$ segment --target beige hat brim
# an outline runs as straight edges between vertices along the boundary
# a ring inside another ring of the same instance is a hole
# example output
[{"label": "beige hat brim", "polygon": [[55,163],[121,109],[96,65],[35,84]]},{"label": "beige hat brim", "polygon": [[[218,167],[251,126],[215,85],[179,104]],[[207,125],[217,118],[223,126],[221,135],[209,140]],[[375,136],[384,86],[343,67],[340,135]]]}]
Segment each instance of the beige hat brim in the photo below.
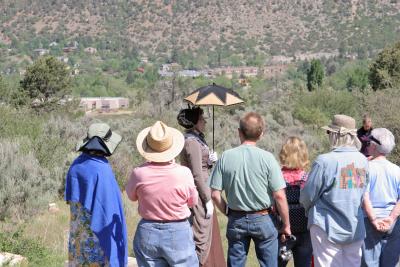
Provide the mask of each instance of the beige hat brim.
[{"label": "beige hat brim", "polygon": [[115,150],[120,143],[122,139],[122,137],[118,134],[114,132],[112,132],[112,134],[110,138],[106,142],[103,138],[103,140],[105,144],[109,150],[111,154],[113,154]]},{"label": "beige hat brim", "polygon": [[[328,131],[335,132],[337,132],[335,133],[339,132],[339,129],[338,128],[334,128],[330,125],[328,126],[324,126],[320,128]],[[345,128],[350,131],[357,131],[357,129],[349,129]]]},{"label": "beige hat brim", "polygon": [[321,128],[328,131],[337,132],[337,129],[334,129],[329,126],[325,126],[321,127]]},{"label": "beige hat brim", "polygon": [[150,148],[147,143],[146,138],[151,128],[149,127],[142,130],[138,135],[136,141],[136,145],[139,153],[147,160],[153,162],[167,162],[172,160],[178,156],[182,150],[184,146],[184,136],[179,130],[169,127],[168,127],[172,136],[173,140],[172,142],[172,146],[168,149],[166,151],[160,152],[155,151]]},{"label": "beige hat brim", "polygon": [[[110,137],[107,141],[103,139],[102,139],[104,143],[107,147],[110,153],[113,154],[115,150],[121,141],[122,139],[122,137],[118,134],[114,132],[113,131]],[[79,151],[91,140],[86,138],[86,136],[81,138],[81,141],[79,141],[76,147],[76,151]]]}]

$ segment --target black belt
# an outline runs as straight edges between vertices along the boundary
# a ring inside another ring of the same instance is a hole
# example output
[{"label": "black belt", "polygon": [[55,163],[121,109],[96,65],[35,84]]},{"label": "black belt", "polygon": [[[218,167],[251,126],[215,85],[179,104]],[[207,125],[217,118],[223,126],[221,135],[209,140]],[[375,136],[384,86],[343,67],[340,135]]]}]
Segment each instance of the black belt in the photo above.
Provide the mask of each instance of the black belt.
[{"label": "black belt", "polygon": [[147,221],[155,223],[171,223],[184,222],[188,220],[188,218],[184,218],[186,219],[172,220],[145,220]]},{"label": "black belt", "polygon": [[228,215],[242,215],[255,214],[266,215],[271,213],[271,208],[264,209],[260,210],[252,211],[243,211],[233,210],[229,208],[228,213]]}]

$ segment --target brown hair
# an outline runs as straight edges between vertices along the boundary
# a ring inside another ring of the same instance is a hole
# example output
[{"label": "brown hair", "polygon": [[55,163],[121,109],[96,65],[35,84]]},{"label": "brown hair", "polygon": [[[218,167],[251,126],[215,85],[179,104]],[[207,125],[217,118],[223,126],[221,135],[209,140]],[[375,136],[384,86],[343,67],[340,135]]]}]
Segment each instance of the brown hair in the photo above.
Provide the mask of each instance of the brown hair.
[{"label": "brown hair", "polygon": [[305,169],[309,163],[307,146],[303,140],[297,137],[289,137],[285,144],[283,146],[280,152],[279,157],[282,166],[291,169]]},{"label": "brown hair", "polygon": [[362,122],[364,123],[369,120],[372,120],[371,116],[369,114],[365,114],[364,113]]},{"label": "brown hair", "polygon": [[246,140],[252,141],[256,141],[259,139],[263,132],[265,127],[265,123],[262,117],[258,113],[254,112],[249,112],[244,115],[240,120],[239,124],[239,128],[243,135]]}]

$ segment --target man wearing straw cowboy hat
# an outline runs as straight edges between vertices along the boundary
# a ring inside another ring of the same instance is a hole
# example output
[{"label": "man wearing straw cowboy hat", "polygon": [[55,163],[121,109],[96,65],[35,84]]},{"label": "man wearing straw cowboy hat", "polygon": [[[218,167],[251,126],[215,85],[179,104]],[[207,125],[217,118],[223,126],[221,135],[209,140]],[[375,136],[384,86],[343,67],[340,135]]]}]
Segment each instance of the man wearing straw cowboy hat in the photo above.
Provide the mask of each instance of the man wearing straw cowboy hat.
[{"label": "man wearing straw cowboy hat", "polygon": [[139,266],[198,266],[199,264],[195,249],[192,230],[188,220],[190,213],[189,208],[197,204],[198,195],[191,172],[188,168],[175,163],[174,158],[179,155],[184,145],[184,135],[176,129],[167,126],[162,121],[157,121],[154,125],[143,130],[137,135],[136,145],[139,152],[148,162],[134,169],[126,186],[127,195],[133,201],[139,201],[138,210],[142,218],[137,227],[134,239],[134,251]]},{"label": "man wearing straw cowboy hat", "polygon": [[334,115],[331,125],[322,127],[327,132],[332,151],[318,156],[313,164],[305,186],[301,192],[300,201],[304,206],[308,220],[308,227],[310,231],[314,257],[316,266],[334,266],[359,267],[361,262],[361,248],[365,235],[364,218],[361,206],[362,197],[368,181],[368,159],[358,151],[361,144],[357,137],[357,132],[354,118],[344,115]]}]

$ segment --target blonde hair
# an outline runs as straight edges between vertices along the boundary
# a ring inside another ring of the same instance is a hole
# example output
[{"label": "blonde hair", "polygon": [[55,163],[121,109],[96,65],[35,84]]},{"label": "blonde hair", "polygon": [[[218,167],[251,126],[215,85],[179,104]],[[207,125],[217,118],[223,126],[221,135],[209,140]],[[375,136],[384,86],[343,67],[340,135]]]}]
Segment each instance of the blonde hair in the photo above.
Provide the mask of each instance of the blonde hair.
[{"label": "blonde hair", "polygon": [[283,145],[279,155],[279,158],[282,166],[291,169],[304,169],[309,165],[308,151],[307,147],[304,141],[297,137],[289,137],[285,144]]}]

